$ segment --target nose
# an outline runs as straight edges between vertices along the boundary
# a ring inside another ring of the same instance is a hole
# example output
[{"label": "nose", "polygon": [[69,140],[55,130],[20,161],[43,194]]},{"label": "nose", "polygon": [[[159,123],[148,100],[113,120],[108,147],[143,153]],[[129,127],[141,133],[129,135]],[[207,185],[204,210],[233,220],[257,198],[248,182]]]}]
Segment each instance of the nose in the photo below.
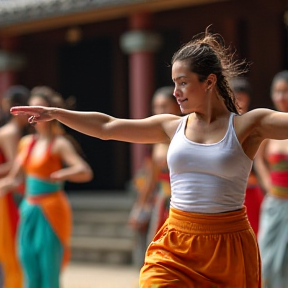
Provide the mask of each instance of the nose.
[{"label": "nose", "polygon": [[176,84],[173,92],[173,95],[176,99],[178,95],[178,92],[176,86]]}]

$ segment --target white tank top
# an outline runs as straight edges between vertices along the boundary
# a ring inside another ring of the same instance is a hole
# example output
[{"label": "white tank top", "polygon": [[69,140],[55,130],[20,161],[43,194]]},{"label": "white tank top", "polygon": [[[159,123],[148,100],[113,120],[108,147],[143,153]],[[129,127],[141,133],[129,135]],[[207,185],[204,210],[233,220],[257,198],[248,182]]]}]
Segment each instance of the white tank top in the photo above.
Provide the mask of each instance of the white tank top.
[{"label": "white tank top", "polygon": [[238,140],[233,125],[233,113],[231,113],[228,128],[224,137],[221,141],[211,144],[204,144],[196,143],[188,139],[185,135],[185,129],[187,121],[189,115],[184,116],[176,131],[170,144],[167,156],[167,160],[170,172],[171,190],[171,207],[184,211],[202,213],[219,213],[241,209],[243,205],[248,177],[252,167],[252,161],[244,152],[241,145]]}]

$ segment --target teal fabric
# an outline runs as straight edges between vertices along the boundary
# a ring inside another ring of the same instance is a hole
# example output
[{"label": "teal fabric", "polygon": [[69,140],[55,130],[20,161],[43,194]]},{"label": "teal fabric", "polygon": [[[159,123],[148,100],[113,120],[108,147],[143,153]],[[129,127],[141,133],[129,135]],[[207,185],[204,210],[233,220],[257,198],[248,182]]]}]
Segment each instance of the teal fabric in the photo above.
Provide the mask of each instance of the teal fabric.
[{"label": "teal fabric", "polygon": [[27,196],[39,195],[43,194],[52,193],[58,191],[62,189],[62,183],[60,182],[50,182],[42,180],[38,178],[35,178],[31,176],[27,176],[25,185],[26,195]]},{"label": "teal fabric", "polygon": [[267,195],[262,203],[261,210],[258,237],[259,248],[262,260],[263,288],[271,288],[288,287],[288,214],[288,199],[277,198],[271,195]]},{"label": "teal fabric", "polygon": [[18,247],[19,259],[20,259],[24,274],[25,288],[60,288],[59,279],[63,254],[63,248],[61,243],[57,236],[52,229],[50,224],[45,217],[40,206],[31,204],[24,200],[23,200],[20,207],[20,221],[18,231]]}]

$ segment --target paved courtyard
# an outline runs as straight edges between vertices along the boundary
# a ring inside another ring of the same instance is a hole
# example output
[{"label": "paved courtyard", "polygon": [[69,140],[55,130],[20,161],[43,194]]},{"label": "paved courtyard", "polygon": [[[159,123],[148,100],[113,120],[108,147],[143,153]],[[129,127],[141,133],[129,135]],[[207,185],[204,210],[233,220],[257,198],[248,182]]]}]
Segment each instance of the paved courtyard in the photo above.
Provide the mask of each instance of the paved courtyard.
[{"label": "paved courtyard", "polygon": [[95,264],[89,264],[75,263],[71,262],[65,269],[62,274],[61,280],[62,288],[138,288],[138,283],[139,271],[135,268],[131,266],[119,266]]}]

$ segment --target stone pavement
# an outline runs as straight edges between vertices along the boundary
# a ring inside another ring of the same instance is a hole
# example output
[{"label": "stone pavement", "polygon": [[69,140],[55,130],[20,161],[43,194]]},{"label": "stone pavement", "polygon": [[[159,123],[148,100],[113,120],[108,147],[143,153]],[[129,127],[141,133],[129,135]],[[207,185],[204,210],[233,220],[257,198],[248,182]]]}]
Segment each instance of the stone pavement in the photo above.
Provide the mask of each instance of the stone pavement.
[{"label": "stone pavement", "polygon": [[104,264],[106,265],[98,264],[93,264],[89,263],[87,264],[71,262],[65,269],[62,273],[61,280],[61,288],[138,288],[139,270],[133,266],[125,265],[114,265]]}]

